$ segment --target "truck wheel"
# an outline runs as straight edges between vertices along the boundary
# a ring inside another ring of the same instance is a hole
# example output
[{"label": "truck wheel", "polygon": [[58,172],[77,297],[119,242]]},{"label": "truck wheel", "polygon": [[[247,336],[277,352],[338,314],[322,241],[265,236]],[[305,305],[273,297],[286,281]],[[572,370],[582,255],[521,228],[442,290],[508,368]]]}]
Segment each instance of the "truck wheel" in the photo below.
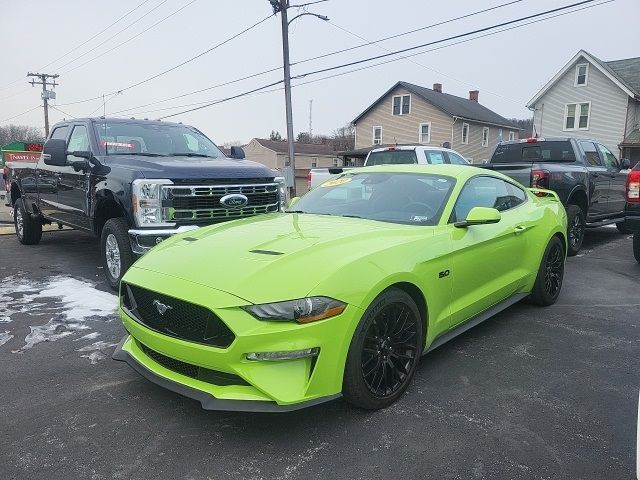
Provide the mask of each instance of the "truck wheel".
[{"label": "truck wheel", "polygon": [[568,244],[567,256],[575,256],[580,250],[584,239],[585,229],[585,217],[584,213],[580,207],[576,205],[568,205],[566,208],[568,220],[567,232]]},{"label": "truck wheel", "polygon": [[640,263],[640,232],[635,232],[633,236],[633,250],[634,256],[637,262]]},{"label": "truck wheel", "polygon": [[113,290],[117,290],[122,277],[135,260],[135,256],[131,249],[128,231],[129,227],[125,218],[110,218],[105,224],[102,230],[101,239],[101,255],[103,268],[107,282]]},{"label": "truck wheel", "polygon": [[625,226],[625,222],[617,222],[616,225],[617,230],[621,233],[624,234],[628,234],[633,233],[632,230],[631,230],[626,227]]},{"label": "truck wheel", "polygon": [[26,209],[24,200],[21,196],[15,203],[14,208],[14,224],[17,238],[23,245],[34,245],[40,242],[42,234],[42,222],[33,219]]}]

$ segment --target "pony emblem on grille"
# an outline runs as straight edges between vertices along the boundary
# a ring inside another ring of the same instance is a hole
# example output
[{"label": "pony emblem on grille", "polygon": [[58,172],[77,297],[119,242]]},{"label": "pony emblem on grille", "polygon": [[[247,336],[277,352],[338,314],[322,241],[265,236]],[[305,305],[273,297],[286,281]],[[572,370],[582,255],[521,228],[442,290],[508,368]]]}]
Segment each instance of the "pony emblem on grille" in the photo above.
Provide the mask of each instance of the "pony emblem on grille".
[{"label": "pony emblem on grille", "polygon": [[152,303],[156,308],[161,316],[165,314],[167,310],[172,310],[173,308],[172,306],[163,304],[159,300],[155,299]]}]

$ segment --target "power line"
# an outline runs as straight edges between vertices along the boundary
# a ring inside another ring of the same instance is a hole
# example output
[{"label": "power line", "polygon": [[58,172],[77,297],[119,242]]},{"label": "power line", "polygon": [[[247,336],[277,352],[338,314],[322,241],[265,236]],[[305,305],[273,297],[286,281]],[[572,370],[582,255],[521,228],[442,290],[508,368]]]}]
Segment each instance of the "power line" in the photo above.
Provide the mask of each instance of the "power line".
[{"label": "power line", "polygon": [[78,118],[58,108],[54,105],[50,105],[51,108],[65,115],[65,116],[73,119],[74,118]]},{"label": "power line", "polygon": [[0,123],[4,123],[5,122],[24,115],[42,107],[42,105],[38,105],[34,107],[21,113],[15,115],[4,119],[0,120]]},{"label": "power line", "polygon": [[[595,0],[586,0],[562,7],[549,10],[510,21],[487,27],[415,47],[405,48],[389,54],[372,57],[373,59],[387,57],[393,54],[401,53],[431,45],[482,33],[484,34],[427,50],[383,61],[376,64],[364,66],[344,72],[334,74],[317,79],[296,83],[295,87],[360,71],[425,53],[481,38],[528,25],[548,20],[557,17],[596,7],[604,4],[611,3],[616,0],[607,0],[591,5]],[[233,96],[213,101],[200,106],[161,117],[160,119],[168,118],[198,110],[222,103],[251,94],[281,83],[281,80]],[[324,72],[368,62],[371,58],[343,64],[316,71],[306,73],[293,77],[298,79]],[[487,32],[488,30],[508,26],[512,26],[493,32]],[[531,21],[517,25],[512,24],[530,19]],[[178,105],[170,108],[182,108],[188,105]],[[584,7],[566,11],[569,9],[580,5]],[[548,17],[539,18],[550,13],[557,13]],[[280,88],[273,91],[281,90]]]},{"label": "power line", "polygon": [[[445,20],[416,29],[404,32],[380,39],[372,41],[366,41],[366,43],[316,56],[291,63],[292,66],[323,58],[364,47],[370,45],[380,43],[390,39],[397,38],[428,29],[491,11],[518,3],[524,0],[514,0],[497,5]],[[199,93],[235,83],[248,79],[274,72],[280,70],[283,66],[278,66],[260,72],[233,80],[168,98],[161,100],[115,112],[116,114],[141,108],[181,98]],[[63,105],[70,105],[99,99],[103,97],[99,96],[88,99],[62,104]],[[308,4],[294,6],[297,7],[302,7]],[[321,2],[313,2],[309,4],[320,3]]]}]

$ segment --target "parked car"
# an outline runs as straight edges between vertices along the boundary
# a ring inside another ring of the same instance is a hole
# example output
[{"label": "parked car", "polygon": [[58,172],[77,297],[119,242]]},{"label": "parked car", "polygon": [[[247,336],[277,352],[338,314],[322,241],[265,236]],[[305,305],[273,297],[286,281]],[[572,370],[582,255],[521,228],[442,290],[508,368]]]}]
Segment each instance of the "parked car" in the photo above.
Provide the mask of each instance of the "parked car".
[{"label": "parked car", "polygon": [[[404,145],[379,148],[370,151],[365,159],[364,166],[371,166],[387,164],[445,164],[468,165],[471,163],[461,155],[455,151],[447,148],[426,146],[422,145]],[[317,168],[311,169],[307,177],[309,190],[310,190],[323,183],[333,176],[344,172],[350,169],[349,167],[330,167],[328,168]]]},{"label": "parked car", "polygon": [[198,130],[187,125],[155,121],[127,119],[85,118],[55,124],[44,146],[44,153],[36,164],[16,164],[8,169],[7,180],[10,186],[7,204],[13,208],[17,238],[23,245],[39,244],[43,224],[56,223],[94,234],[101,239],[101,256],[107,282],[114,288],[135,259],[169,236],[219,222],[283,209],[286,204],[284,180],[276,177],[273,171],[259,164],[243,160],[244,152],[239,147],[232,147],[232,158],[227,158],[214,143]]},{"label": "parked car", "polygon": [[536,187],[552,190],[556,192],[567,210],[568,222],[569,255],[577,255],[583,242],[586,227],[597,227],[615,223],[620,231],[624,230],[625,185],[626,171],[629,167],[629,160],[619,161],[605,146],[593,140],[568,138],[529,138],[518,141],[502,142],[497,146],[490,160],[483,167],[506,174],[526,186]]},{"label": "parked car", "polygon": [[168,239],[138,261],[122,278],[120,314],[128,334],[117,347],[113,358],[124,361],[154,383],[200,401],[205,409],[268,411],[294,410],[341,396],[358,407],[378,410],[398,400],[412,379],[421,355],[524,298],[538,305],[554,304],[562,286],[566,248],[566,213],[555,192],[538,197],[504,175],[472,167],[447,165],[387,165],[351,170],[323,184],[292,203],[287,213],[276,213],[200,229]]},{"label": "parked car", "polygon": [[626,185],[625,229],[633,233],[633,251],[635,259],[640,263],[640,162],[628,173]]}]

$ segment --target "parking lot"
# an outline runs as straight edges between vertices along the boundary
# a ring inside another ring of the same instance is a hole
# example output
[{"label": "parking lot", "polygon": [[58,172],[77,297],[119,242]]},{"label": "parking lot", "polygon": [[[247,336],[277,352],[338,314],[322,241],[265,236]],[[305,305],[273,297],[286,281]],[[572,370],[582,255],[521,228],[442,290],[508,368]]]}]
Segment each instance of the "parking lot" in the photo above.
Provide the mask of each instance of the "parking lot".
[{"label": "parking lot", "polygon": [[45,232],[40,246],[21,247],[13,235],[0,235],[0,472],[2,479],[122,478],[220,479],[227,478],[271,479],[322,478],[556,479],[560,478],[607,479],[632,478],[634,469],[636,419],[640,365],[638,326],[640,319],[640,267],[632,258],[630,236],[619,234],[613,227],[589,231],[583,253],[568,260],[564,289],[557,304],[544,310],[520,303],[424,357],[409,392],[394,406],[378,412],[358,411],[338,401],[287,414],[228,413],[203,411],[199,404],[149,383],[124,364],[109,358],[124,331],[114,311],[116,298],[106,289],[99,266],[97,241],[74,231]]}]

